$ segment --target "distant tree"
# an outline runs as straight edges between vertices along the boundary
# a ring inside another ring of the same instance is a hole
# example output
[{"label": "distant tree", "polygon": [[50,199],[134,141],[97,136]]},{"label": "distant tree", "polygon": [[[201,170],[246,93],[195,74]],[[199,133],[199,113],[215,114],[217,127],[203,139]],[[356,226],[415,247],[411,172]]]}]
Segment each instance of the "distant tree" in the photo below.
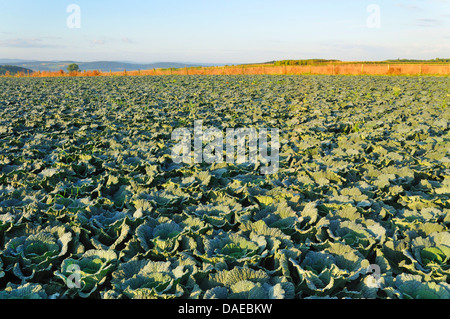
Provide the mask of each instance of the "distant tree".
[{"label": "distant tree", "polygon": [[80,69],[78,65],[74,63],[69,65],[68,66],[67,68],[68,72],[76,72],[80,71]]}]

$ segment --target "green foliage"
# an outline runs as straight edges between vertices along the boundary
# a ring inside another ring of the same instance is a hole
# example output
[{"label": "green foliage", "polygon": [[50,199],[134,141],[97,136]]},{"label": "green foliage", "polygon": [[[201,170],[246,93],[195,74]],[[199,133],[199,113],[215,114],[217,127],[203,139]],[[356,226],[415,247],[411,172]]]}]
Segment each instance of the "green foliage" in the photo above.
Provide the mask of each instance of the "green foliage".
[{"label": "green foliage", "polygon": [[65,293],[69,296],[79,296],[84,298],[88,298],[97,290],[98,286],[104,283],[107,275],[111,273],[116,266],[117,256],[115,252],[111,250],[89,250],[76,259],[70,258],[65,259],[61,264],[61,269],[56,271],[54,273],[57,278],[61,279],[62,283],[67,285],[73,275],[77,275],[80,277],[76,280],[79,280],[78,287],[74,284],[74,286],[69,288]]},{"label": "green foliage", "polygon": [[79,65],[74,63],[70,64],[67,67],[67,71],[70,72],[76,72],[80,71]]},{"label": "green foliage", "polygon": [[338,60],[316,59],[307,59],[305,60],[287,60],[275,61],[274,64],[276,66],[281,66],[285,65],[289,66],[300,65],[314,65],[327,64],[331,62],[341,62]]},{"label": "green foliage", "polygon": [[[381,298],[407,299],[430,298],[449,299],[450,258],[449,116],[441,101],[448,101],[449,78],[316,76],[190,76],[78,78],[74,77],[36,79],[22,78],[1,78],[0,88],[0,299],[79,298],[93,299],[186,298],[200,299]],[[258,165],[225,163],[178,165],[171,160],[171,134],[175,128],[184,127],[192,131],[195,120],[203,120],[204,125],[222,130],[238,127],[280,128],[280,169],[275,175],[261,175]],[[375,286],[368,270],[374,263],[380,267],[380,275]]]},{"label": "green foliage", "polygon": [[11,75],[15,75],[19,73],[27,74],[31,73],[30,74],[34,72],[30,69],[25,68],[16,66],[6,65],[0,65],[0,75],[10,74]]},{"label": "green foliage", "polygon": [[442,62],[446,63],[450,62],[450,59],[440,58],[433,59],[429,60],[409,59],[399,59],[401,58],[394,60],[386,60],[386,62],[403,62],[410,63],[427,62],[429,63],[434,62]]}]

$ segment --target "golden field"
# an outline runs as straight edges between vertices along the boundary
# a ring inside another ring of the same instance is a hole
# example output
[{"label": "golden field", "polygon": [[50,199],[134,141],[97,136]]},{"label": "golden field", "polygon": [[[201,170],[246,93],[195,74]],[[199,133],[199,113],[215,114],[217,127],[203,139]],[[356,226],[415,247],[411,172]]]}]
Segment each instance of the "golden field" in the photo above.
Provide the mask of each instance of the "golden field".
[{"label": "golden field", "polygon": [[269,64],[262,64],[231,66],[209,67],[196,67],[176,69],[159,69],[132,71],[114,72],[87,71],[66,73],[62,70],[56,72],[42,71],[36,72],[29,74],[18,74],[13,76],[18,77],[48,77],[71,76],[134,76],[145,75],[149,76],[168,75],[254,75],[266,74],[277,75],[287,74],[291,75],[312,74],[317,75],[321,74],[326,75],[409,75],[413,76],[422,75],[445,76],[450,75],[450,64],[430,63],[400,63],[396,64],[380,63],[356,63],[335,63],[315,65],[276,66]]}]

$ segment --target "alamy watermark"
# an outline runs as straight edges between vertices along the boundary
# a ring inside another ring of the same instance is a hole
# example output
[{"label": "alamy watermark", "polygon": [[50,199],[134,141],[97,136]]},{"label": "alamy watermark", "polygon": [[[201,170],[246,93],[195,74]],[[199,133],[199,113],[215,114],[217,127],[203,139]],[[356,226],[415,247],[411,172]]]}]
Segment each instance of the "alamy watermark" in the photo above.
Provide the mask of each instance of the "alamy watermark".
[{"label": "alamy watermark", "polygon": [[[217,128],[211,127],[207,128],[203,127],[203,120],[197,120],[194,124],[194,132],[193,137],[189,128],[178,128],[173,131],[171,139],[179,142],[172,149],[172,160],[178,164],[183,163],[187,164],[200,163],[204,162],[209,164],[222,162],[241,164],[245,163],[260,164],[260,172],[265,175],[277,173],[279,166],[279,150],[280,146],[279,137],[279,130],[274,128],[270,129],[264,128],[258,130],[255,128],[227,128],[225,133]],[[193,141],[193,151],[192,148],[192,139]]]},{"label": "alamy watermark", "polygon": [[66,280],[66,284],[69,289],[73,289],[75,288],[80,289],[81,287],[81,270],[79,265],[75,264],[72,264],[68,266],[67,271],[68,272],[72,274],[68,276]]},{"label": "alamy watermark", "polygon": [[81,9],[79,5],[75,4],[71,4],[67,6],[66,11],[66,12],[71,14],[67,17],[66,24],[69,29],[76,29],[81,28]]},{"label": "alamy watermark", "polygon": [[366,9],[367,13],[371,13],[370,14],[366,21],[367,27],[371,29],[377,29],[381,28],[381,7],[376,4],[372,4],[366,7],[368,8]]},{"label": "alamy watermark", "polygon": [[367,276],[365,280],[365,284],[370,288],[374,288],[379,289],[381,288],[381,269],[379,265],[375,264],[371,264],[367,269],[366,272],[368,276]]}]

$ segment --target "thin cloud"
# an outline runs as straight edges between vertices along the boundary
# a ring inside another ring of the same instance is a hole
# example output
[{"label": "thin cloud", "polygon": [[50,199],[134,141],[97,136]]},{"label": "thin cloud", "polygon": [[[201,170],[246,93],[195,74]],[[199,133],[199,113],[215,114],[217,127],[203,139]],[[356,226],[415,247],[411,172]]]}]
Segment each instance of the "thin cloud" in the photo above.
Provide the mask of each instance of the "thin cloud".
[{"label": "thin cloud", "polygon": [[425,27],[439,27],[443,25],[443,21],[438,19],[426,18],[416,19],[415,24],[416,26]]},{"label": "thin cloud", "polygon": [[408,5],[400,3],[397,3],[396,6],[403,9],[410,11],[420,11],[424,10],[419,6],[415,5]]},{"label": "thin cloud", "polygon": [[97,38],[90,41],[91,46],[104,46],[110,44],[118,43],[133,44],[134,42],[134,40],[130,38],[126,37],[122,38],[104,37],[100,37],[102,38]]},{"label": "thin cloud", "polygon": [[98,46],[96,45],[100,45],[102,46],[106,44],[107,42],[107,40],[103,39],[95,39],[91,41],[90,40],[91,45]]},{"label": "thin cloud", "polygon": [[13,38],[0,41],[0,47],[9,48],[7,47],[14,48],[59,48],[64,47],[64,46],[52,44],[47,42],[46,40],[51,39],[56,39],[53,37],[49,37],[51,38],[42,37],[44,38]]},{"label": "thin cloud", "polygon": [[120,40],[124,43],[130,44],[133,44],[134,42],[131,38],[125,37]]}]

